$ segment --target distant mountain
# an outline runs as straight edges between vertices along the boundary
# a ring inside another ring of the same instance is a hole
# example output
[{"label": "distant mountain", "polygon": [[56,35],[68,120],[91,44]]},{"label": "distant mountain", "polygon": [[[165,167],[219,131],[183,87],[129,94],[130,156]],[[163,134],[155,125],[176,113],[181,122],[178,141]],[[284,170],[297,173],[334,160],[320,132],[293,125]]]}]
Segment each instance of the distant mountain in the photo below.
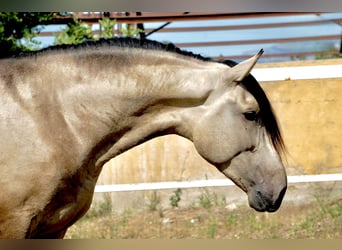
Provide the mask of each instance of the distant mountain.
[{"label": "distant mountain", "polygon": [[[339,50],[340,42],[339,40],[329,40],[325,41],[312,41],[306,42],[288,43],[284,43],[274,44],[268,47],[265,47],[265,54],[283,54],[296,53],[311,52],[319,54],[321,52],[326,51]],[[273,62],[278,61],[291,60],[291,57],[286,57],[268,58],[262,57],[259,62]],[[251,55],[255,53],[253,49],[242,54],[247,55]],[[307,56],[301,59],[313,59],[316,57],[314,56]]]}]

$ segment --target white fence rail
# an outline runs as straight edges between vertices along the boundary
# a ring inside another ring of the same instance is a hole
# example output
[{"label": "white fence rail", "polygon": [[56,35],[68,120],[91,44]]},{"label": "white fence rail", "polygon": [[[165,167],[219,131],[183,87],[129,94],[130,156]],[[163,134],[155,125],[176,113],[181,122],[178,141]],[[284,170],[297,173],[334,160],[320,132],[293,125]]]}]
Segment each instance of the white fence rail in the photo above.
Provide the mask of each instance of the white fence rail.
[{"label": "white fence rail", "polygon": [[[181,182],[177,181],[171,182],[161,182],[149,183],[127,184],[103,185],[99,185],[95,187],[95,193],[111,192],[134,191],[156,190],[161,189],[193,188],[206,187],[214,187],[231,186],[236,185],[228,179],[213,179],[211,180],[201,180]],[[323,182],[342,181],[342,174],[324,174],[320,175],[306,175],[288,176],[288,184],[294,183],[317,182]]]},{"label": "white fence rail", "polygon": [[313,79],[336,78],[342,78],[342,64],[337,64],[335,65],[322,65],[310,66],[290,67],[268,68],[256,68],[251,71],[252,75],[259,81],[278,81],[291,79],[292,80]]}]

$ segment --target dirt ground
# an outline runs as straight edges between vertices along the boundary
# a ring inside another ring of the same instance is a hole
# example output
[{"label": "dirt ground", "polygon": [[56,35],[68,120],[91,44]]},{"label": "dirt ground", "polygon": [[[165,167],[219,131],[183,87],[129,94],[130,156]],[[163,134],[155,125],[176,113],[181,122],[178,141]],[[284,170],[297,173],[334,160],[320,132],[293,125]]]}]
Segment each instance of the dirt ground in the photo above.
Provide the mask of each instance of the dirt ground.
[{"label": "dirt ground", "polygon": [[246,205],[232,205],[213,195],[199,197],[191,206],[178,208],[170,206],[163,208],[156,197],[152,197],[148,203],[140,209],[126,209],[121,212],[114,212],[109,202],[100,203],[92,208],[84,217],[69,229],[66,235],[66,239],[195,239],[342,239],[342,196],[337,197],[317,196],[310,202],[299,205],[294,203],[284,203],[276,213],[257,213]]}]

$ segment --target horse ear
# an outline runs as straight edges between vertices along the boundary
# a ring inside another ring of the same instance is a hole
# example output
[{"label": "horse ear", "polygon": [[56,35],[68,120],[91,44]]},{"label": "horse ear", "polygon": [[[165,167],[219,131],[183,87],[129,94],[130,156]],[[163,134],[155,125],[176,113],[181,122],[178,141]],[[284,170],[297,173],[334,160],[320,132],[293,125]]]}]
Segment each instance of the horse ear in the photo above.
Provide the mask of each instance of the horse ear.
[{"label": "horse ear", "polygon": [[233,79],[233,81],[239,82],[243,80],[251,71],[255,65],[256,63],[263,53],[264,52],[262,48],[256,55],[236,65],[229,70],[229,74]]}]

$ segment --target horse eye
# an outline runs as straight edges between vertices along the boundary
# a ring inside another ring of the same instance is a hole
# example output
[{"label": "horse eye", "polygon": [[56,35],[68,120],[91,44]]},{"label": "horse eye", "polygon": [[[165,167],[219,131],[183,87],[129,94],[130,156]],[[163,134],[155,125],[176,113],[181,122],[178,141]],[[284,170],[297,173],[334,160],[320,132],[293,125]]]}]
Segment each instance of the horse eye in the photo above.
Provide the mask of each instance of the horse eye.
[{"label": "horse eye", "polygon": [[245,119],[249,121],[256,121],[258,117],[258,115],[256,111],[248,111],[244,113]]}]

